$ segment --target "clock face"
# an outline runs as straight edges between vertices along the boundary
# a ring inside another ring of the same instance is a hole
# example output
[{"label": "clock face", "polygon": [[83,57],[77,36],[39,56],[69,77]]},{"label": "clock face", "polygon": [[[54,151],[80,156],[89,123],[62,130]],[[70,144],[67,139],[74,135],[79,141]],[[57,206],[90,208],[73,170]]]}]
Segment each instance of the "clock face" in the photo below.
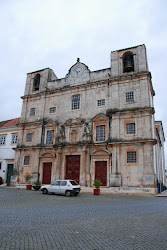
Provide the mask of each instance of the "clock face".
[{"label": "clock face", "polygon": [[83,72],[83,68],[81,67],[77,67],[75,68],[74,68],[72,72],[72,76],[76,78],[81,76]]}]

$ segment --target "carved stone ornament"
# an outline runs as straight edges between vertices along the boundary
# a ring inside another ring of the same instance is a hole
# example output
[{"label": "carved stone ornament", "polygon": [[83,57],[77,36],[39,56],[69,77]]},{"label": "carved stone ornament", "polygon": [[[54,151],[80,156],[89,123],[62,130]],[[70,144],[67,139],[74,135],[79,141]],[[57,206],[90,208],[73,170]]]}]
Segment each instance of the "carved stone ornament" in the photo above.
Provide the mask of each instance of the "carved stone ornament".
[{"label": "carved stone ornament", "polygon": [[70,141],[73,142],[77,142],[78,140],[78,130],[76,129],[72,129],[70,135]]},{"label": "carved stone ornament", "polygon": [[88,124],[84,124],[84,129],[83,136],[82,136],[84,141],[90,141],[91,139],[91,130]]},{"label": "carved stone ornament", "polygon": [[94,122],[103,121],[108,121],[109,119],[106,115],[102,114],[97,114],[99,115],[96,115],[93,119]]}]

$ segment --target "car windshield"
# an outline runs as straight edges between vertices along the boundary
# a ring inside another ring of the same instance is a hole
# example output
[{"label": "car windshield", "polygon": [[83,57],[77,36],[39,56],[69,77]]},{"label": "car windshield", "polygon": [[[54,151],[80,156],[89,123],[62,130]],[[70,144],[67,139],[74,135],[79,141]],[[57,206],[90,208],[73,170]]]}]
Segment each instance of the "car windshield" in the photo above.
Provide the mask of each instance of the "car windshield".
[{"label": "car windshield", "polygon": [[70,181],[71,184],[75,186],[76,185],[80,185],[75,181]]}]

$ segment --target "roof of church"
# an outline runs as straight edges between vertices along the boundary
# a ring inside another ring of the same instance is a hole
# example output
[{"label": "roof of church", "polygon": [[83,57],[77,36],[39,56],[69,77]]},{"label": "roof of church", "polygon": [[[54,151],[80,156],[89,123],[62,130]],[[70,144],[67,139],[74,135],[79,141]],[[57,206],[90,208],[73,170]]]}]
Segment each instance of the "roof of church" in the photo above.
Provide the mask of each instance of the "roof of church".
[{"label": "roof of church", "polygon": [[0,128],[3,128],[14,127],[20,124],[20,117],[18,118],[13,119],[0,122]]}]

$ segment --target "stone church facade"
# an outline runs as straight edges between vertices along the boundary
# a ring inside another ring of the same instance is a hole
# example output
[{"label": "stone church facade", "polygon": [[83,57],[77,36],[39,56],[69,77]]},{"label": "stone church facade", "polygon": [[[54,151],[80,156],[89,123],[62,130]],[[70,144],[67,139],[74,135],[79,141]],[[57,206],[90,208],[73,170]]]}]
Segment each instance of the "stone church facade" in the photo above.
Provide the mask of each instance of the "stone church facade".
[{"label": "stone church facade", "polygon": [[94,179],[100,179],[105,187],[123,187],[150,188],[155,189],[157,184],[154,159],[156,139],[155,128],[153,98],[154,94],[151,78],[151,74],[148,69],[146,50],[145,45],[140,45],[135,47],[111,52],[111,67],[91,72],[88,67],[78,59],[76,63],[70,68],[65,78],[58,79],[52,69],[48,68],[27,74],[27,78],[23,100],[22,112],[20,124],[18,145],[16,151],[15,167],[18,171],[20,183],[24,183],[24,176],[28,173],[32,174],[36,179],[38,175],[40,180],[44,184],[51,182],[56,179],[74,179],[79,182],[81,186],[89,187],[92,186]]}]

